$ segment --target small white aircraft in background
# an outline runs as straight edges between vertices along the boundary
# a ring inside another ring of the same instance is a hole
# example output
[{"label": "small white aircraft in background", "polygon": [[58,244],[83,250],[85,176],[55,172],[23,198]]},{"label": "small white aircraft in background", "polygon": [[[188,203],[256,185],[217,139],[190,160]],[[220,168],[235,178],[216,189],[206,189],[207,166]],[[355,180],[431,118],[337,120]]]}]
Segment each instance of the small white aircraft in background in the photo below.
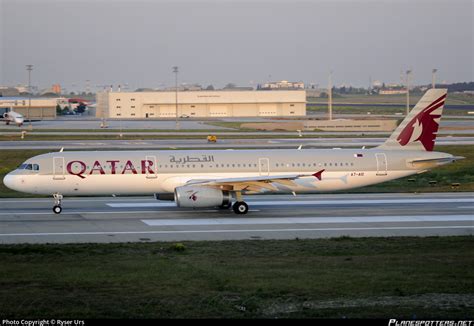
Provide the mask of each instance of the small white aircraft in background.
[{"label": "small white aircraft in background", "polygon": [[24,120],[24,116],[12,110],[14,109],[10,108],[9,111],[5,112],[3,115],[2,120],[6,122],[6,125],[9,125],[10,123],[14,123],[18,125],[20,128],[23,124],[25,119]]}]

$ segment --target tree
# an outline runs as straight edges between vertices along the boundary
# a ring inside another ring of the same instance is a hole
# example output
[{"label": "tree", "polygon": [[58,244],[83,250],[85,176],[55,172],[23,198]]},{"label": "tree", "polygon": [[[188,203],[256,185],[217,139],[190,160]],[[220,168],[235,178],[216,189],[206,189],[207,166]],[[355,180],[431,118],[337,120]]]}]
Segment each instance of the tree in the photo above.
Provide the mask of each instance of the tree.
[{"label": "tree", "polygon": [[62,115],[63,113],[63,111],[60,105],[58,103],[56,106],[56,111],[57,115]]},{"label": "tree", "polygon": [[85,112],[86,106],[82,103],[80,103],[76,108],[76,112],[81,114]]},{"label": "tree", "polygon": [[214,86],[211,84],[210,86],[209,84],[206,88],[206,90],[215,90]]},{"label": "tree", "polygon": [[236,85],[233,83],[229,83],[223,88],[226,89],[232,89],[236,88]]}]

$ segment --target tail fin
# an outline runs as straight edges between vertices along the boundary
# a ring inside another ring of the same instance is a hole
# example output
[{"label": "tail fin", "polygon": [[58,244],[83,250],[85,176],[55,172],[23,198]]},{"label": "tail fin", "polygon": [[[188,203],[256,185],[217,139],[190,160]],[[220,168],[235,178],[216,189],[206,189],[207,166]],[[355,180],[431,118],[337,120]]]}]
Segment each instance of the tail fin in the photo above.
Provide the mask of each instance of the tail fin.
[{"label": "tail fin", "polygon": [[386,142],[378,147],[385,149],[399,149],[432,151],[433,150],[438,129],[447,94],[447,89],[430,89],[425,94],[397,128]]}]

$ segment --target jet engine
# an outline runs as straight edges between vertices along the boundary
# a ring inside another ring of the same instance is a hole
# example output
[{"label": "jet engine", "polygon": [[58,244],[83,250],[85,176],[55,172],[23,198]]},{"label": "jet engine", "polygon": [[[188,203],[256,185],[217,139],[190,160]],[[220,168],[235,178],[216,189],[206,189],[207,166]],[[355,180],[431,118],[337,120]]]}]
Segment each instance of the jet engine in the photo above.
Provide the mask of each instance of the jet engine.
[{"label": "jet engine", "polygon": [[3,116],[3,118],[8,118],[8,113],[4,113]]},{"label": "jet engine", "polygon": [[175,194],[174,198],[176,203],[178,207],[183,207],[202,208],[206,207],[227,206],[232,202],[232,197],[230,192],[208,187],[192,186],[183,186],[175,188]]}]

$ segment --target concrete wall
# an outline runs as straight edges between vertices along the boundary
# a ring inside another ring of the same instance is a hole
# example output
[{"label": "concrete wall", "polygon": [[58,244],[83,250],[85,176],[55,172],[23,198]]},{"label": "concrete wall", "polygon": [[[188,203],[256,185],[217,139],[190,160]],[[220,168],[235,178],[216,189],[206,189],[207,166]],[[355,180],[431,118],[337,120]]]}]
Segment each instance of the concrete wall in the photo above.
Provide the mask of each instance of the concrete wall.
[{"label": "concrete wall", "polygon": [[[178,116],[201,117],[246,117],[269,116],[306,116],[306,98],[305,91],[195,91],[193,92],[178,92]],[[97,93],[97,116],[101,118],[103,113],[107,118],[176,118],[176,92],[133,92],[129,93],[115,92]]]},{"label": "concrete wall", "polygon": [[23,115],[26,119],[30,118],[34,119],[51,118],[56,118],[56,107],[34,107],[32,106],[30,110],[27,108],[14,108],[13,110],[18,113]]},{"label": "concrete wall", "polygon": [[316,130],[331,131],[385,131],[389,132],[394,130],[397,125],[397,120],[316,120],[305,121],[303,120],[300,121],[286,122],[271,122],[249,123],[242,123],[240,128],[244,128],[260,130],[280,130],[295,131],[299,130],[312,131]]},{"label": "concrete wall", "polygon": [[397,120],[352,120],[339,119],[335,120],[315,120],[305,121],[304,126],[304,130],[309,131],[317,130],[332,131],[393,131],[397,126]]}]

